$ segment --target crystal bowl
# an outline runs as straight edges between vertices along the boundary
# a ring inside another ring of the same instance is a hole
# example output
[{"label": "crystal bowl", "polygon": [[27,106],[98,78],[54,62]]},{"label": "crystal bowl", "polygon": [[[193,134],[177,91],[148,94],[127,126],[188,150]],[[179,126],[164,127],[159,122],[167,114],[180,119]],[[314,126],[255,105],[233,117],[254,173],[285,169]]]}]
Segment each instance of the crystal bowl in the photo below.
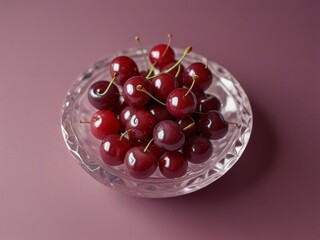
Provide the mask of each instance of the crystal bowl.
[{"label": "crystal bowl", "polygon": [[[110,81],[109,67],[110,63],[116,56],[125,55],[130,57],[135,60],[140,70],[146,70],[143,56],[147,53],[149,49],[132,49],[119,52],[96,62],[75,81],[68,92],[62,108],[61,128],[64,140],[69,151],[85,171],[94,178],[105,185],[119,191],[136,196],[154,198],[161,198],[178,196],[196,191],[210,184],[222,176],[237,162],[244,150],[249,140],[252,129],[252,110],[247,96],[243,89],[238,82],[225,68],[214,62],[208,60],[208,66],[213,74],[213,83],[206,92],[213,94],[219,98],[222,104],[221,113],[228,122],[235,122],[241,125],[239,128],[230,126],[227,135],[222,139],[212,141],[214,149],[213,153],[210,159],[204,163],[200,164],[193,164],[189,163],[188,171],[183,177],[172,179],[167,179],[163,177],[158,169],[152,176],[147,179],[142,180],[133,178],[125,172],[123,165],[112,167],[105,164],[101,159],[99,155],[99,147],[100,141],[92,137],[88,124],[80,124],[79,120],[89,119],[97,110],[92,107],[89,102],[87,96],[87,90],[93,82],[105,79]],[[207,62],[207,58],[192,52],[183,60],[184,67],[194,62]],[[176,48],[174,49],[177,59],[181,57],[184,50]]]}]

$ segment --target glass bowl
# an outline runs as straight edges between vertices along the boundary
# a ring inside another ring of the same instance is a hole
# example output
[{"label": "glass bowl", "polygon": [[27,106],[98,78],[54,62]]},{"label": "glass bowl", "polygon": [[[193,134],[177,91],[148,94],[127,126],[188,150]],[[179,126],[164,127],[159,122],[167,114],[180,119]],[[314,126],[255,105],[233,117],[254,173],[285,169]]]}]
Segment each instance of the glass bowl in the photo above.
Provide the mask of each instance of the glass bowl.
[{"label": "glass bowl", "polygon": [[[97,180],[107,186],[119,191],[135,196],[155,198],[173,197],[193,192],[202,188],[213,182],[222,176],[237,162],[244,150],[249,140],[252,128],[252,112],[248,97],[238,82],[226,69],[214,62],[209,61],[208,65],[214,76],[212,86],[205,92],[215,94],[220,100],[222,104],[222,113],[225,119],[229,122],[235,122],[241,125],[240,128],[230,126],[227,135],[222,139],[212,141],[214,149],[213,153],[210,159],[204,163],[200,164],[189,164],[187,173],[182,177],[174,179],[167,179],[163,177],[158,169],[152,176],[147,179],[142,180],[133,178],[124,171],[123,165],[112,167],[105,164],[101,159],[98,152],[100,141],[93,137],[87,124],[80,124],[78,120],[88,120],[97,110],[90,105],[87,96],[87,91],[91,84],[96,81],[105,79],[110,81],[109,65],[116,56],[125,55],[130,57],[135,60],[140,70],[146,70],[144,62],[143,55],[147,53],[149,49],[129,49],[115,54],[98,61],[94,64],[75,81],[68,92],[62,108],[61,128],[64,140],[70,152],[84,170]],[[186,66],[196,61],[206,63],[207,59],[201,55],[191,52],[183,61],[183,65]],[[175,48],[176,58],[180,58],[185,50]]]}]

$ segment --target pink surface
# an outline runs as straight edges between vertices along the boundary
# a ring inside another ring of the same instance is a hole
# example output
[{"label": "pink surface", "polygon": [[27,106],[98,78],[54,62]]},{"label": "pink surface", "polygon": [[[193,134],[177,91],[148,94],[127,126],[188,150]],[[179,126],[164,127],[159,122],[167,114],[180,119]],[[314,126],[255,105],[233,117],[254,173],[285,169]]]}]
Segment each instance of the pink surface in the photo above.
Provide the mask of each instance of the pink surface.
[{"label": "pink surface", "polygon": [[[0,3],[0,108],[2,112],[0,120],[0,240],[72,239],[235,239],[319,239],[320,205],[320,172],[319,141],[320,103],[319,97],[320,81],[320,48],[319,44],[320,4],[316,1],[191,1],[157,1],[156,5],[148,1],[46,1],[2,1]],[[127,196],[105,187],[94,180],[79,167],[67,151],[60,132],[60,109],[66,93],[76,76],[101,57],[135,45],[134,36],[140,35],[144,44],[150,45],[165,41],[167,32],[174,33],[174,45],[181,47],[192,44],[195,52],[205,55],[229,69],[243,85],[252,103],[254,114],[254,131],[249,145],[242,158],[224,177],[208,187],[193,194],[171,199],[142,199]]]}]

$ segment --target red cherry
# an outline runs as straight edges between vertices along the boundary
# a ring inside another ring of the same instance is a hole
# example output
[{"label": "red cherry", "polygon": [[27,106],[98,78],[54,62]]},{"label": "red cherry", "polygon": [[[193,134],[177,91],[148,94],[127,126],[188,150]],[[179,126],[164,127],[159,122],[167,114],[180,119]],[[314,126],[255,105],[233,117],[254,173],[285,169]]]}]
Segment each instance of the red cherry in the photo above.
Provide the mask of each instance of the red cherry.
[{"label": "red cherry", "polygon": [[[183,85],[183,75],[185,71],[185,67],[181,64],[180,63],[180,70],[178,76],[177,75],[176,79],[178,82],[179,87],[182,87]],[[163,72],[169,69],[175,65],[177,61],[174,61],[170,63],[163,67],[161,70]],[[176,67],[167,74],[170,74],[175,77],[179,68],[179,67]]]},{"label": "red cherry", "polygon": [[152,79],[151,83],[153,90],[153,96],[159,100],[162,101],[166,101],[167,97],[172,91],[178,87],[178,83],[176,79],[171,74],[165,73],[164,73]]},{"label": "red cherry", "polygon": [[139,76],[134,76],[127,80],[123,88],[123,96],[126,102],[130,105],[135,107],[139,107],[143,106],[150,100],[150,96],[144,92],[142,91],[138,91],[136,86],[140,86],[150,93],[152,93],[152,88],[150,83],[145,77]]},{"label": "red cherry", "polygon": [[156,61],[155,67],[159,68],[160,69],[164,67],[166,65],[174,61],[175,57],[175,54],[172,48],[169,46],[165,44],[160,44],[155,46],[150,50],[149,57],[151,64],[154,64]]},{"label": "red cherry", "polygon": [[103,161],[107,164],[113,166],[119,165],[123,163],[124,162],[124,158],[127,152],[131,147],[129,140],[125,138],[115,134],[111,134],[111,135],[106,136],[100,145],[99,152],[100,150],[100,155]]},{"label": "red cherry", "polygon": [[165,120],[160,122],[154,127],[153,133],[154,143],[158,146],[168,151],[175,151],[181,148],[183,145],[185,141],[185,136],[182,129],[181,128],[176,122],[169,120]]},{"label": "red cherry", "polygon": [[174,90],[168,95],[166,102],[166,105],[169,112],[171,114],[177,118],[184,118],[189,116],[195,111],[196,107],[196,98],[194,94],[190,91],[187,90],[189,89],[178,88]]},{"label": "red cherry", "polygon": [[200,134],[207,138],[215,140],[223,137],[227,134],[229,125],[224,119],[221,113],[217,111],[212,110],[204,114],[202,114],[198,123],[198,129]]},{"label": "red cherry", "polygon": [[147,110],[154,116],[157,123],[164,120],[173,120],[174,118],[167,110],[167,108],[161,105],[154,102],[151,103],[147,105],[146,110]]},{"label": "red cherry", "polygon": [[138,67],[137,66],[135,62],[130,58],[126,56],[119,56],[115,58],[114,58],[110,65],[109,70],[110,74],[113,76],[115,72],[118,72],[119,74],[115,81],[120,85],[123,86],[126,81],[131,77],[139,75]]},{"label": "red cherry", "polygon": [[126,130],[126,123],[128,119],[132,116],[133,112],[134,112],[139,109],[143,110],[141,109],[143,108],[139,108],[131,106],[127,106],[125,107],[121,110],[121,111],[119,115],[119,117],[121,128],[122,131]]},{"label": "red cherry", "polygon": [[192,64],[188,67],[183,75],[183,82],[186,87],[190,88],[191,84],[192,86],[193,78],[194,76],[198,76],[198,78],[195,83],[192,89],[193,93],[200,90],[204,91],[208,89],[212,82],[213,78],[213,76],[210,70],[207,66],[202,63],[198,62]]},{"label": "red cherry", "polygon": [[211,156],[213,152],[213,147],[211,141],[204,137],[200,136],[192,136],[186,140],[186,142],[183,148],[183,152],[187,159],[189,161],[195,164],[203,163],[204,162],[208,160]]},{"label": "red cherry", "polygon": [[[88,92],[88,99],[92,106],[100,110],[103,109],[107,109],[111,110],[115,107],[115,103],[119,103],[119,91],[117,87],[113,84],[108,81],[103,80],[101,81],[96,82],[89,87]],[[107,92],[106,91],[109,86],[109,88]]]},{"label": "red cherry", "polygon": [[144,151],[144,148],[140,147],[134,147],[130,149],[129,149],[125,157],[124,164],[126,171],[133,177],[139,179],[145,179],[152,175],[156,169],[158,163],[156,155],[151,151]]},{"label": "red cherry", "polygon": [[134,138],[140,140],[144,140],[149,139],[152,135],[153,129],[156,123],[155,119],[151,113],[147,111],[143,110],[136,110],[132,115],[129,120],[128,119],[126,123],[127,129],[130,129],[129,133],[128,131],[129,138]]},{"label": "red cherry", "polygon": [[159,167],[160,171],[165,177],[170,178],[177,178],[182,176],[186,174],[188,166],[188,163],[185,157],[182,153],[178,152],[167,152],[163,154],[159,160]]},{"label": "red cherry", "polygon": [[112,134],[118,134],[120,129],[120,123],[115,114],[112,112],[108,110],[100,110],[93,115],[90,122],[90,129],[93,135],[97,138],[101,140],[105,138],[107,135]]}]

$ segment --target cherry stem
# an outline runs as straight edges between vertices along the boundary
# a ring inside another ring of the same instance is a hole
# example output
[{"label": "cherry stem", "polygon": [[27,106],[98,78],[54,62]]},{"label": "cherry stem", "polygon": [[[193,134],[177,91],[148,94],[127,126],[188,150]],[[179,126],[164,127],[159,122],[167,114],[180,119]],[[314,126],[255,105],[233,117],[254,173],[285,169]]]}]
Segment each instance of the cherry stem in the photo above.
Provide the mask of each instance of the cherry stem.
[{"label": "cherry stem", "polygon": [[144,50],[141,43],[140,38],[139,36],[136,36],[135,39],[138,43],[140,47],[140,49],[143,54],[145,64],[146,68],[147,70],[148,68],[148,63],[146,57],[146,53],[145,55]]},{"label": "cherry stem", "polygon": [[187,126],[183,128],[183,131],[185,131],[193,127],[194,125],[195,127],[195,122],[192,123]]},{"label": "cherry stem", "polygon": [[88,124],[92,124],[94,122],[89,121],[85,121],[81,120],[79,121],[81,124],[85,124],[83,123]]},{"label": "cherry stem", "polygon": [[146,77],[147,80],[151,75],[152,74],[154,69],[157,62],[158,61],[155,61],[150,68],[150,69]]},{"label": "cherry stem", "polygon": [[97,92],[97,95],[102,96],[106,94],[109,90],[111,86],[114,82],[116,78],[119,74],[118,72],[114,72],[113,78],[112,79],[105,91],[102,93]]},{"label": "cherry stem", "polygon": [[131,129],[129,129],[127,130],[121,134],[119,139],[122,140],[122,139],[127,133],[131,131]]},{"label": "cherry stem", "polygon": [[209,61],[207,57],[206,61],[205,68],[208,69],[208,63]]},{"label": "cherry stem", "polygon": [[167,51],[170,46],[172,39],[173,35],[170,33],[167,35],[169,40],[168,41],[167,47],[166,48],[162,55],[162,58],[166,53]]},{"label": "cherry stem", "polygon": [[152,138],[148,143],[144,149],[144,154],[146,152],[153,141],[155,139]]},{"label": "cherry stem", "polygon": [[181,68],[181,64],[179,64],[178,67],[178,69],[175,75],[175,78],[177,78],[180,72]]},{"label": "cherry stem", "polygon": [[190,92],[194,86],[196,80],[199,79],[198,75],[193,75],[192,78],[193,79],[192,83],[190,87],[184,96],[187,96]]},{"label": "cherry stem", "polygon": [[192,46],[188,46],[185,50],[184,53],[180,59],[170,68],[154,76],[147,78],[150,79],[151,79],[160,75],[164,73],[168,73],[177,67],[183,60],[192,50]]},{"label": "cherry stem", "polygon": [[142,85],[137,85],[136,88],[137,91],[139,91],[143,92],[156,101],[164,106],[165,106],[167,105],[156,98],[151,94],[144,88],[143,89]]}]

